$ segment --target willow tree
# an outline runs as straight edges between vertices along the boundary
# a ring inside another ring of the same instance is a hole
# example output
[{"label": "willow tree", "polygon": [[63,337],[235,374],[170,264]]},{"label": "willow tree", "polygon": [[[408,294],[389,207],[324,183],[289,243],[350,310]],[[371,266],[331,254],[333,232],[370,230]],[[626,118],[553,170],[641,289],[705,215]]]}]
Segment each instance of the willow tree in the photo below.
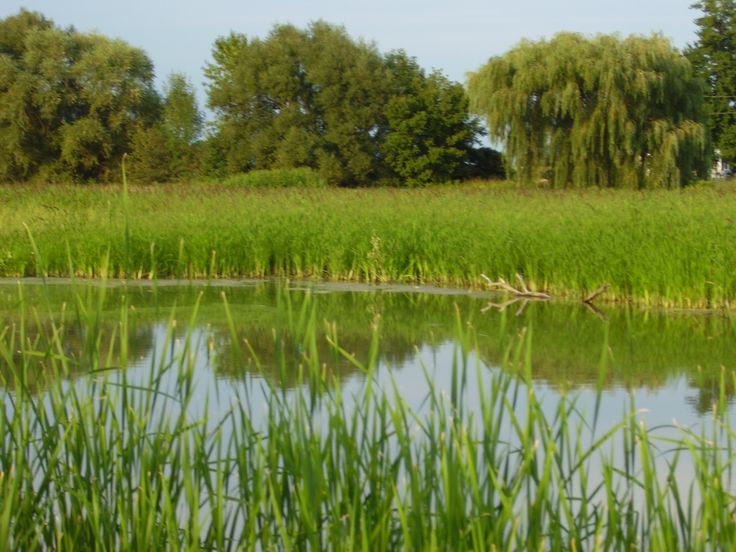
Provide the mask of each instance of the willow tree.
[{"label": "willow tree", "polygon": [[468,86],[472,108],[487,119],[490,137],[505,144],[508,168],[521,181],[548,180],[554,187],[677,187],[707,175],[709,160],[708,136],[703,96],[704,84],[694,73],[689,62],[662,36],[620,38],[603,34],[590,39],[573,33],[560,33],[550,40],[524,41],[505,55],[493,58],[477,72],[470,75]]}]

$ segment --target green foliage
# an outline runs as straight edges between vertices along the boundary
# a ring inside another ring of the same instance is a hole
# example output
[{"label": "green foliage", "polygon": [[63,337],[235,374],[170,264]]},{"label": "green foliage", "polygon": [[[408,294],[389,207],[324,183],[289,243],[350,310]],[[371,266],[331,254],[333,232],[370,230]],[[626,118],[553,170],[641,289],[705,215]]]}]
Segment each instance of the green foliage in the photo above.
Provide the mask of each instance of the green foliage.
[{"label": "green foliage", "polygon": [[193,87],[182,73],[172,73],[164,90],[164,99],[162,119],[162,123],[165,127],[173,142],[182,149],[196,142],[199,138],[203,129],[204,119],[198,107]]},{"label": "green foliage", "polygon": [[213,50],[213,61],[205,70],[209,81],[209,105],[217,112],[219,141],[229,174],[255,169],[313,167],[330,184],[363,185],[394,178],[417,182],[441,181],[456,178],[478,131],[477,123],[467,115],[467,102],[462,88],[435,72],[427,77],[414,61],[401,52],[382,56],[372,44],[352,40],[342,28],[316,21],[303,31],[289,25],[277,25],[264,40],[234,34],[217,40]]},{"label": "green foliage", "polygon": [[486,117],[492,138],[503,142],[509,169],[517,179],[530,182],[546,179],[555,187],[678,187],[708,174],[708,143],[702,85],[686,58],[673,49],[669,41],[660,36],[621,38],[602,35],[589,39],[578,34],[562,33],[550,40],[524,41],[505,55],[493,58],[469,79],[469,91],[473,108]]},{"label": "green foliage", "polygon": [[383,56],[372,44],[351,39],[343,28],[316,21],[303,31],[290,25],[277,25],[263,40],[235,34],[216,40],[206,73],[210,81],[209,104],[217,113],[216,131],[200,142],[204,122],[191,85],[182,74],[172,74],[161,97],[153,88],[153,66],[145,54],[121,41],[58,27],[38,13],[24,11],[0,21],[0,181],[80,181],[117,179],[122,154],[130,153],[130,177],[139,182],[159,182],[191,179],[196,173],[218,178],[254,170],[311,167],[328,183],[349,186],[386,183],[423,184],[481,176],[474,146],[481,130],[477,120],[468,114],[468,101],[462,87],[435,71],[428,75],[401,50]]},{"label": "green foliage", "polygon": [[198,106],[192,86],[182,74],[175,73],[170,76],[165,88],[161,116],[154,125],[146,128],[140,127],[132,137],[131,175],[134,180],[141,182],[161,182],[179,180],[190,178],[200,170],[200,146],[197,142],[202,132],[204,120]]},{"label": "green foliage", "polygon": [[265,40],[251,39],[235,34],[216,40],[212,62],[205,71],[210,81],[209,104],[217,113],[219,130],[228,146],[227,156],[228,172],[233,173],[256,169],[283,168],[306,166],[315,167],[329,183],[362,183],[374,178],[377,171],[377,149],[370,134],[387,98],[380,72],[381,58],[373,46],[353,42],[342,29],[316,22],[305,32],[288,25],[276,26]]},{"label": "green foliage", "polygon": [[401,51],[388,54],[386,59],[396,91],[385,108],[388,130],[382,150],[388,165],[397,175],[409,184],[423,184],[456,180],[465,176],[463,170],[480,130],[479,123],[468,115],[468,100],[462,85],[452,82],[436,71],[427,76],[414,59]]},{"label": "green foliage", "polygon": [[173,162],[172,152],[170,148],[170,137],[161,123],[152,126],[138,128],[132,137],[131,144],[132,150],[129,165],[130,180],[141,183],[157,183],[174,181],[172,168]]},{"label": "green foliage", "polygon": [[59,29],[39,14],[22,11],[18,14],[0,21],[0,145],[0,180],[8,181],[28,179],[34,177],[46,179],[100,179],[117,172],[121,156],[128,148],[132,135],[155,118],[158,110],[158,96],[153,88],[153,66],[145,53],[121,41],[90,34],[79,33],[72,29]]},{"label": "green foliage", "polygon": [[703,0],[692,6],[701,11],[701,16],[696,19],[697,31],[697,41],[687,49],[686,53],[697,73],[707,82],[707,92],[706,103],[710,111],[710,125],[715,146],[719,149],[723,158],[732,162],[736,161],[736,75],[736,3],[732,0]]},{"label": "green foliage", "polygon": [[503,157],[501,153],[489,147],[476,147],[471,150],[465,169],[465,178],[470,179],[504,179],[506,175],[505,165]]},{"label": "green foliage", "polygon": [[255,170],[230,176],[223,180],[222,185],[229,186],[248,188],[317,188],[326,186],[326,182],[313,170],[308,168],[296,168],[292,169],[267,169]]}]

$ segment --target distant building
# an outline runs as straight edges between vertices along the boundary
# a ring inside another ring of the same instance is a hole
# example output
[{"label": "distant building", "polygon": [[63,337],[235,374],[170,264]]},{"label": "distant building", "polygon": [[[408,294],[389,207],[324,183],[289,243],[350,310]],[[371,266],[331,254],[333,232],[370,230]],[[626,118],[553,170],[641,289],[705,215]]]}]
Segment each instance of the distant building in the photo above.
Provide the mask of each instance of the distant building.
[{"label": "distant building", "polygon": [[711,178],[716,179],[720,179],[725,178],[732,175],[732,169],[729,162],[724,160],[721,156],[719,150],[715,150],[714,155],[714,159],[713,166],[711,174]]}]

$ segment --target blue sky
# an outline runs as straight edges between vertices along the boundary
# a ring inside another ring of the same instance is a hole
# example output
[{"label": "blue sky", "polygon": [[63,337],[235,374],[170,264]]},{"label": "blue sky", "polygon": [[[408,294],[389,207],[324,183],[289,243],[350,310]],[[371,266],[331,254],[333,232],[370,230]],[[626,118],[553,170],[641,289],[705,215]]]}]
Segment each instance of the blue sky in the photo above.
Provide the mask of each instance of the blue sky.
[{"label": "blue sky", "polygon": [[202,68],[209,59],[213,40],[234,30],[251,36],[265,36],[274,23],[291,23],[301,26],[317,19],[344,25],[351,36],[374,41],[381,51],[402,48],[417,59],[423,67],[440,69],[453,80],[464,81],[466,72],[475,70],[492,56],[502,54],[524,38],[535,39],[551,36],[560,31],[576,31],[589,34],[618,32],[622,34],[659,32],[671,38],[675,47],[682,48],[695,40],[695,19],[699,13],[689,8],[694,0],[578,0],[556,1],[530,0],[455,0],[451,2],[432,0],[259,0],[209,0],[205,2],[190,0],[130,0],[122,1],[92,0],[30,0],[23,2],[4,0],[0,5],[0,19],[16,13],[22,8],[39,11],[61,26],[73,25],[80,31],[94,31],[126,41],[145,50],[153,60],[160,80],[174,71],[185,72],[199,92],[200,103],[204,101]]}]

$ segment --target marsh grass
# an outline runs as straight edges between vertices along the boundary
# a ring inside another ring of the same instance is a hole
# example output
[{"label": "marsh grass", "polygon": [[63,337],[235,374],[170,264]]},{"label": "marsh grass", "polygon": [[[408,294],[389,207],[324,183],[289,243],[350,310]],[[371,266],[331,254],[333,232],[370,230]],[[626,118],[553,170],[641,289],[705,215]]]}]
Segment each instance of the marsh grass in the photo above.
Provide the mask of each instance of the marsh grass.
[{"label": "marsh grass", "polygon": [[[283,292],[271,338],[283,377],[295,375],[301,385],[287,389],[258,376],[239,380],[237,401],[213,410],[218,396],[201,396],[195,371],[197,304],[183,325],[171,312],[164,345],[143,370],[118,369],[97,330],[105,297],[104,285],[78,299],[76,308],[48,323],[38,323],[38,337],[31,339],[24,328],[42,318],[37,307],[24,303],[20,285],[19,324],[0,327],[0,360],[12,376],[5,384],[0,419],[0,547],[11,549],[329,550],[523,549],[532,550],[695,550],[730,549],[736,544],[733,487],[734,437],[725,392],[733,377],[723,371],[720,399],[703,428],[646,428],[633,403],[623,408],[620,423],[601,422],[597,404],[583,405],[573,394],[550,406],[538,397],[531,380],[535,341],[531,328],[507,348],[503,361],[506,371],[489,371],[478,359],[475,332],[457,312],[450,386],[441,388],[427,367],[423,376],[428,390],[420,408],[410,407],[390,374],[379,374],[377,362],[381,345],[381,321],[376,317],[368,349],[352,355],[341,344],[339,327],[329,326],[325,338],[316,332],[320,324],[312,301],[297,303]],[[358,389],[347,392],[327,367],[336,360],[350,362],[365,375]],[[241,339],[226,295],[221,306],[244,363],[259,364],[247,341]],[[88,329],[88,348],[72,357],[64,349],[66,331],[76,323]],[[115,337],[123,351],[130,326],[128,302],[121,300]],[[41,392],[29,386],[30,374],[49,374]],[[73,382],[66,375],[82,366],[88,375]],[[319,354],[318,339],[325,339],[331,348],[326,356]],[[606,354],[601,354],[601,379],[606,379]],[[473,396],[480,407],[469,408]]]},{"label": "marsh grass", "polygon": [[[727,187],[700,187],[674,192],[583,191],[577,192],[502,190],[474,186],[429,188],[416,190],[258,189],[205,185],[129,187],[126,194],[118,187],[56,187],[0,186],[0,276],[33,275],[99,277],[100,259],[108,257],[110,277],[207,279],[273,276],[365,281],[385,281],[483,287],[480,274],[511,280],[519,272],[534,289],[544,289],[556,296],[578,299],[607,282],[610,291],[597,301],[633,301],[640,304],[673,307],[728,308],[736,293],[736,192]],[[34,237],[45,266],[36,263],[23,223]]]},{"label": "marsh grass", "polygon": [[328,185],[314,170],[307,168],[293,168],[291,169],[283,169],[253,170],[246,173],[236,174],[228,177],[222,181],[222,185],[228,187],[255,188],[267,188],[271,189],[288,188],[322,188]]}]

